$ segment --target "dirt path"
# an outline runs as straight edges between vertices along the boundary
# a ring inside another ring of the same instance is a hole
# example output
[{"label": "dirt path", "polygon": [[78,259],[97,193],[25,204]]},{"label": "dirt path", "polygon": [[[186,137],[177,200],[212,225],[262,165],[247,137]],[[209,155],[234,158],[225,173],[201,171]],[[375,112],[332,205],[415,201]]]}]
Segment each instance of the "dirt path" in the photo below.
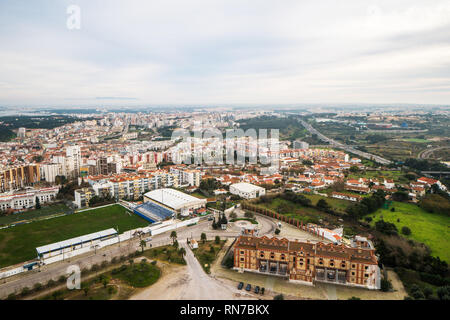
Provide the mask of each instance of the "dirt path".
[{"label": "dirt path", "polygon": [[204,272],[202,268],[192,252],[185,243],[180,244],[186,249],[186,254],[185,258],[187,265],[185,266],[175,267],[171,265],[167,265],[163,268],[162,277],[152,286],[132,296],[130,300],[182,300],[186,299],[199,300],[230,300],[243,298],[238,290],[230,285],[212,278]]}]

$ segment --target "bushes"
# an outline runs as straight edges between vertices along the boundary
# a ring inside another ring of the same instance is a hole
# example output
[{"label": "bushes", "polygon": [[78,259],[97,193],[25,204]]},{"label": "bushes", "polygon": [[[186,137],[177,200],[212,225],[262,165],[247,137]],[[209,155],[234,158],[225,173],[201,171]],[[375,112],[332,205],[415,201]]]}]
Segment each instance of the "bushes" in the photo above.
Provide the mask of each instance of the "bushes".
[{"label": "bushes", "polygon": [[405,226],[403,226],[401,230],[402,234],[406,235],[410,235],[411,233],[411,229],[409,227]]},{"label": "bushes", "polygon": [[419,206],[428,212],[441,214],[450,215],[450,201],[449,201],[442,196],[437,194],[428,194],[422,198],[419,203]]},{"label": "bushes", "polygon": [[392,288],[392,284],[390,280],[386,279],[381,279],[381,288],[380,290],[384,292],[387,292],[391,290]]},{"label": "bushes", "polygon": [[389,235],[397,235],[398,233],[398,231],[396,225],[392,223],[386,222],[384,220],[380,220],[375,223],[375,229],[380,232]]},{"label": "bushes", "polygon": [[439,299],[442,300],[446,300],[446,301],[450,300],[450,286],[445,286],[437,289],[437,294]]}]

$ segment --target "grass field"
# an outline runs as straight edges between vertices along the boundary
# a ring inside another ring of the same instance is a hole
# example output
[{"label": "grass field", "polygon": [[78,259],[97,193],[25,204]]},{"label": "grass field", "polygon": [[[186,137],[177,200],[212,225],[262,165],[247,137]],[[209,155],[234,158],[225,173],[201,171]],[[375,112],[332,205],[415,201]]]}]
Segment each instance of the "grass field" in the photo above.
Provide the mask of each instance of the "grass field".
[{"label": "grass field", "polygon": [[401,141],[409,142],[420,143],[428,143],[432,141],[430,141],[425,139],[413,138],[410,138],[406,139],[402,139]]},{"label": "grass field", "polygon": [[225,243],[225,240],[220,240],[219,244],[214,241],[206,241],[204,244],[201,240],[198,244],[198,248],[192,250],[195,256],[206,273],[210,274],[210,268],[213,263],[217,257],[218,253]]},{"label": "grass field", "polygon": [[[393,202],[389,209],[379,209],[373,214],[367,215],[373,218],[372,225],[383,217],[383,220],[395,224],[400,232],[402,227],[407,225],[411,230],[411,235],[407,236],[402,236],[424,243],[430,247],[433,256],[438,256],[443,260],[450,262],[450,217],[442,215],[429,213],[417,206],[413,204],[397,202]],[[394,212],[389,211],[392,207],[396,208]]]},{"label": "grass field", "polygon": [[[280,213],[289,218],[295,218],[305,223],[318,223],[320,218],[323,218],[324,213],[319,210],[311,207],[303,207],[290,201],[280,198],[275,198],[269,203],[259,203],[258,206],[265,207]],[[282,212],[284,211],[279,209],[282,208],[287,212]]]},{"label": "grass field", "polygon": [[186,265],[186,260],[185,262],[184,258],[179,251],[179,250],[172,245],[166,245],[168,246],[164,246],[147,250],[144,251],[144,256],[148,257],[149,258],[167,262],[172,263],[180,264],[182,265]]},{"label": "grass field", "polygon": [[323,199],[331,206],[333,210],[338,211],[342,213],[345,213],[345,209],[353,202],[346,200],[344,200],[328,197],[323,196],[315,194],[304,194],[304,196],[310,199],[313,205],[316,205],[319,200]]},{"label": "grass field", "polygon": [[130,213],[125,209],[117,204],[109,207],[100,208],[55,218],[25,224],[0,230],[0,268],[29,260],[36,257],[36,247],[99,231],[110,228],[119,228],[119,233],[136,228],[148,225],[146,221],[138,216]]},{"label": "grass field", "polygon": [[367,171],[364,173],[349,174],[348,178],[352,179],[365,178],[376,178],[380,180],[382,180],[382,178],[391,179],[395,181],[393,182],[404,183],[408,183],[408,180],[404,177],[404,173],[400,171]]},{"label": "grass field", "polygon": [[44,206],[40,209],[36,210],[31,210],[26,212],[18,213],[0,217],[0,225],[8,225],[20,221],[27,220],[31,220],[38,219],[57,214],[62,214],[71,212],[72,210],[64,204],[53,204],[55,205]]}]

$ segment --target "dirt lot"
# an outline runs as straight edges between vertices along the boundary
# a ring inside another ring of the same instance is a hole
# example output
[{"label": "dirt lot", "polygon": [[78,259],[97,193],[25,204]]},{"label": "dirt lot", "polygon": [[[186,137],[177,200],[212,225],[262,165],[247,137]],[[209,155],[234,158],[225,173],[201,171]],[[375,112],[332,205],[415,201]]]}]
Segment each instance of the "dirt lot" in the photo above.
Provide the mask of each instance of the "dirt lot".
[{"label": "dirt lot", "polygon": [[186,299],[201,300],[224,300],[247,299],[253,298],[238,290],[226,281],[222,281],[212,278],[205,273],[190,249],[184,244],[186,251],[186,258],[187,266],[177,266],[161,263],[160,267],[162,271],[162,277],[152,286],[142,290],[130,298],[133,300],[182,300]]}]

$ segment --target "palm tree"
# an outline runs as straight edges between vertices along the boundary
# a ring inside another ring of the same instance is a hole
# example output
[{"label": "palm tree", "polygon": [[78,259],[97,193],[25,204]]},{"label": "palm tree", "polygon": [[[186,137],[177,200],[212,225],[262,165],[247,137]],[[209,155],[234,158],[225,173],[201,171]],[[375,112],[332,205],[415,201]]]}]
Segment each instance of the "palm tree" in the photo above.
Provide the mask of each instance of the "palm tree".
[{"label": "palm tree", "polygon": [[172,231],[170,235],[170,238],[172,239],[173,243],[177,237],[177,235],[176,231]]},{"label": "palm tree", "polygon": [[180,254],[184,257],[185,253],[186,255],[186,250],[182,247],[178,250]]},{"label": "palm tree", "polygon": [[201,239],[203,242],[204,244],[206,242],[207,238],[206,234],[205,233],[201,233]]},{"label": "palm tree", "polygon": [[146,247],[146,242],[143,240],[141,240],[140,243],[141,251],[143,252],[144,251],[144,247]]}]

